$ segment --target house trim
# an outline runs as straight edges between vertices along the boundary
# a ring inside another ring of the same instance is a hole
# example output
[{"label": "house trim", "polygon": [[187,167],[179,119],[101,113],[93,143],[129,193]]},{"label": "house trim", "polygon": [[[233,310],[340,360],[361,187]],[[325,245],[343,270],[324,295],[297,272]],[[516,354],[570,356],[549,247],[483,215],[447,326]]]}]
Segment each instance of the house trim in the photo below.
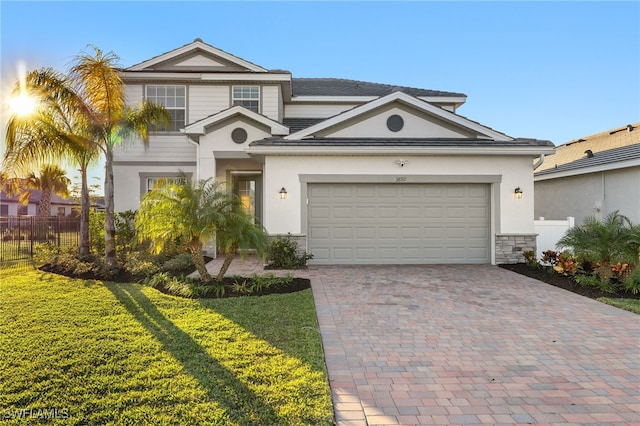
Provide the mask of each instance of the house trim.
[{"label": "house trim", "polygon": [[196,166],[198,162],[194,161],[133,161],[114,161],[113,164],[115,166],[173,166],[171,167],[180,166]]},{"label": "house trim", "polygon": [[365,155],[388,155],[393,154],[416,155],[478,155],[489,156],[502,155],[506,156],[523,155],[539,156],[541,154],[551,154],[555,151],[553,147],[507,147],[503,146],[493,147],[489,146],[473,147],[463,147],[459,146],[449,147],[418,146],[418,147],[392,145],[383,147],[362,145],[357,147],[349,146],[260,146],[254,145],[246,148],[246,152],[250,155]]},{"label": "house trim", "polygon": [[161,81],[170,80],[174,81],[193,80],[198,81],[241,82],[245,81],[252,82],[291,82],[291,74],[269,74],[237,73],[220,73],[198,72],[172,72],[136,71],[134,72],[122,71],[121,76],[124,80],[131,81],[135,80],[154,81]]}]

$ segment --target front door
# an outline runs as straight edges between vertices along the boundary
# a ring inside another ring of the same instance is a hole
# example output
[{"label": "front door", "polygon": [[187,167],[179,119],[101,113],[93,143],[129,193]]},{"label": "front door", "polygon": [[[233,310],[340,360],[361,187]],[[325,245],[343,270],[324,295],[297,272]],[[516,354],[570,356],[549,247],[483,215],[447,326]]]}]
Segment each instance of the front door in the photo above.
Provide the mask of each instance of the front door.
[{"label": "front door", "polygon": [[245,212],[254,218],[254,223],[259,224],[262,220],[262,175],[254,172],[237,172],[232,174],[233,178],[233,191],[240,199]]}]

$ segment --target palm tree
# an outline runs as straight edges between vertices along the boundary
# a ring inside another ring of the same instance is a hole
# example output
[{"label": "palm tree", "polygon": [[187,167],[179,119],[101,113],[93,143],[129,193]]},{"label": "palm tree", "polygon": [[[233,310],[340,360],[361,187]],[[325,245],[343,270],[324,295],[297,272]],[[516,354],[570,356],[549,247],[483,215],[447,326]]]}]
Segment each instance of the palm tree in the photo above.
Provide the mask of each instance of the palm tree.
[{"label": "palm tree", "polygon": [[38,205],[37,214],[38,218],[47,218],[50,216],[51,204],[51,200],[54,193],[64,198],[69,197],[69,190],[68,188],[71,183],[70,179],[66,176],[66,171],[55,165],[44,165],[37,174],[33,172],[29,173],[22,181],[25,191],[19,196],[19,201],[23,203],[27,203],[31,196],[34,190],[41,190],[41,198]]},{"label": "palm tree", "polygon": [[[67,144],[74,153],[72,156],[79,165],[83,181],[82,204],[89,206],[89,195],[86,183],[86,169],[100,152],[105,157],[105,264],[112,266],[117,263],[115,238],[113,173],[113,154],[115,147],[130,136],[138,136],[148,144],[148,125],[170,123],[170,116],[164,107],[148,101],[136,108],[125,106],[124,85],[118,74],[117,67],[118,56],[112,52],[105,54],[95,46],[93,52],[78,54],[67,78],[48,70],[31,73],[28,79],[30,89],[44,103],[34,117],[13,120],[7,131],[7,140],[23,140],[26,145],[21,146],[28,152],[37,151],[30,146],[37,146],[40,154],[53,157],[59,153],[61,144]],[[81,224],[87,224],[86,232],[81,239],[88,253],[88,206],[86,220],[82,215]],[[8,150],[15,153],[14,159],[20,155],[18,149]],[[29,140],[38,142],[30,145]]]},{"label": "palm tree", "polygon": [[75,91],[83,101],[84,110],[83,115],[92,135],[92,144],[101,151],[105,159],[105,178],[104,182],[105,200],[105,264],[110,266],[117,265],[115,233],[113,173],[113,156],[115,147],[130,135],[140,137],[144,143],[148,144],[149,124],[169,124],[170,116],[164,107],[149,101],[136,108],[125,106],[124,85],[117,71],[119,58],[113,51],[106,54],[96,47],[92,45],[93,53],[84,52],[78,55],[70,71],[70,75]]},{"label": "palm tree", "polygon": [[227,257],[217,279],[221,279],[238,249],[257,242],[262,248],[267,238],[263,231],[252,223],[251,218],[242,210],[240,199],[220,183],[216,183],[210,180],[203,180],[193,184],[188,182],[183,177],[182,182],[151,191],[143,198],[135,219],[137,233],[139,238],[152,240],[154,252],[159,252],[179,239],[191,254],[202,281],[210,281],[211,277],[206,268],[202,252],[205,241],[212,240],[217,236],[219,241],[227,248]]},{"label": "palm tree", "polygon": [[241,207],[241,203],[229,209],[217,229],[216,238],[218,247],[224,251],[225,259],[216,277],[216,281],[221,281],[224,277],[229,267],[239,250],[242,255],[250,249],[255,250],[259,256],[265,254],[269,243],[269,239],[266,233],[254,224],[254,218],[248,214]]},{"label": "palm tree", "polygon": [[593,217],[587,217],[581,226],[576,226],[568,230],[558,243],[558,248],[571,247],[575,255],[584,259],[594,262],[600,262],[604,268],[617,262],[637,264],[640,254],[640,231],[638,225],[634,226],[627,217],[616,211],[609,214],[604,220],[600,221]]},{"label": "palm tree", "polygon": [[3,162],[4,168],[19,173],[33,168],[37,164],[61,161],[70,162],[80,168],[81,184],[80,242],[79,252],[80,256],[86,256],[90,253],[89,244],[89,216],[90,204],[87,178],[88,168],[97,161],[99,154],[88,131],[87,120],[82,113],[85,109],[83,102],[72,89],[68,80],[65,76],[49,68],[29,72],[25,77],[24,87],[16,86],[15,92],[25,90],[36,100],[38,107],[36,112],[30,116],[24,117],[16,114],[12,115],[8,123],[6,136],[7,146]]}]

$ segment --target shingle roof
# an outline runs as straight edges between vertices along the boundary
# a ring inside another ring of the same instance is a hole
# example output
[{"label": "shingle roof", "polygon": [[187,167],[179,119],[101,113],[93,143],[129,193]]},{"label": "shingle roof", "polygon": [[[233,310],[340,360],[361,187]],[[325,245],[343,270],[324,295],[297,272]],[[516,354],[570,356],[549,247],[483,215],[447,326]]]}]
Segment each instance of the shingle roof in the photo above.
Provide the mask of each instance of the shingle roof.
[{"label": "shingle roof", "polygon": [[[79,203],[71,198],[65,199],[60,197],[56,194],[52,192],[51,199],[51,203],[55,205],[56,204],[71,205],[76,205]],[[29,203],[39,203],[41,198],[42,192],[41,190],[32,190],[31,195],[29,199]],[[10,197],[4,192],[0,191],[0,200],[4,202],[18,202],[19,195],[17,195]]]},{"label": "shingle roof", "polygon": [[571,162],[545,169],[541,171],[536,171],[535,175],[537,176],[585,168],[606,165],[629,160],[640,159],[640,143],[631,145],[598,152],[591,157],[583,155],[583,157]]},{"label": "shingle roof", "polygon": [[[632,159],[640,158],[640,123],[634,124],[574,140],[557,147],[554,155],[547,158],[535,173],[536,176],[558,172],[608,164]],[[587,151],[591,152],[592,156],[588,156]]]},{"label": "shingle roof", "polygon": [[326,120],[323,118],[284,118],[282,123],[290,129],[290,133],[294,133],[316,124],[320,122]]},{"label": "shingle roof", "polygon": [[353,80],[333,78],[292,78],[292,90],[293,96],[384,96],[399,90],[413,96],[467,97],[461,93],[440,91],[385,84],[375,83]]},{"label": "shingle roof", "polygon": [[483,139],[451,138],[316,138],[296,140],[288,140],[281,138],[267,138],[251,142],[250,146],[331,146],[372,147],[370,146],[437,147],[554,147],[553,143],[545,140],[529,139],[522,138],[511,141],[498,141]]}]

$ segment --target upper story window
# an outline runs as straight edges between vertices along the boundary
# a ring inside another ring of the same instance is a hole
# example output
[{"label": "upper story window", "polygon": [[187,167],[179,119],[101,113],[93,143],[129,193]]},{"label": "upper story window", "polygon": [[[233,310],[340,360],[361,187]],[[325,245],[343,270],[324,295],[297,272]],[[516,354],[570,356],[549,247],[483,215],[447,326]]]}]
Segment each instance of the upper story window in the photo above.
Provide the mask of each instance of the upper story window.
[{"label": "upper story window", "polygon": [[153,130],[161,131],[176,132],[185,127],[186,117],[186,86],[174,85],[146,85],[146,99],[153,101],[160,104],[164,105],[171,117],[171,121],[169,126],[162,125],[158,128]]},{"label": "upper story window", "polygon": [[260,107],[260,91],[258,86],[234,86],[232,89],[232,105],[240,105],[257,113],[259,113]]},{"label": "upper story window", "polygon": [[165,187],[172,184],[179,184],[183,183],[183,179],[181,177],[173,176],[165,176],[161,177],[146,177],[146,186],[147,192],[157,189]]}]

